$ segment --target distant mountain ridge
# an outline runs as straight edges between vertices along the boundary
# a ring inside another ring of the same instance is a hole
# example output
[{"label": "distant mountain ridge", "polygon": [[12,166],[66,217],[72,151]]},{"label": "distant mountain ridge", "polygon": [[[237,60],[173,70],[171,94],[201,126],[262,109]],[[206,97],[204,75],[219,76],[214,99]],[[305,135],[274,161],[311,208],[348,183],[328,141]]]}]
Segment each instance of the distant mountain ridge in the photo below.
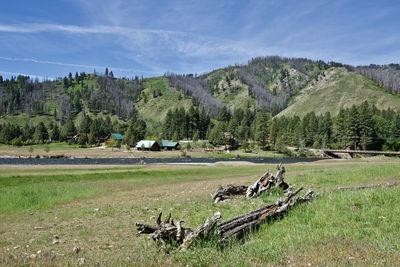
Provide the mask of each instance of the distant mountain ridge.
[{"label": "distant mountain ridge", "polygon": [[92,116],[102,116],[109,115],[121,120],[127,120],[131,115],[133,105],[141,116],[155,126],[166,117],[168,110],[180,108],[188,109],[193,105],[205,109],[211,116],[216,115],[223,106],[232,111],[238,108],[258,109],[268,111],[275,115],[303,115],[308,112],[323,113],[327,111],[336,114],[341,107],[348,107],[366,100],[381,109],[389,108],[400,110],[400,68],[399,64],[361,66],[355,67],[339,63],[318,61],[301,58],[284,58],[275,56],[252,58],[247,64],[223,68],[201,75],[185,75],[167,74],[162,77],[139,79],[115,78],[108,70],[103,74],[72,73],[61,79],[54,81],[34,81],[25,76],[20,76],[5,80],[0,77],[0,120],[7,121],[14,116],[43,117],[51,117],[61,121],[76,118],[83,112]]}]

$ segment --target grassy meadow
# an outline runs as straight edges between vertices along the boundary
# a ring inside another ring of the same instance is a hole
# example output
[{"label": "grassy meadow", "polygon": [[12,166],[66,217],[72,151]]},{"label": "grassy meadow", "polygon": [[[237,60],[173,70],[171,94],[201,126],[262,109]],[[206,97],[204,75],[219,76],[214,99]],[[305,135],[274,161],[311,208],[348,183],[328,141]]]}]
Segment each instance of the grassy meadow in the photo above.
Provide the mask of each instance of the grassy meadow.
[{"label": "grassy meadow", "polygon": [[238,157],[243,158],[277,158],[288,157],[287,155],[274,151],[264,151],[259,149],[255,149],[251,152],[247,152],[242,149],[236,150],[231,153],[219,152],[206,152],[204,149],[198,148],[167,151],[142,151],[134,149],[127,150],[124,146],[120,148],[98,147],[84,148],[80,148],[79,145],[73,144],[71,145],[65,142],[57,142],[59,143],[42,144],[27,146],[20,146],[20,147],[9,145],[0,144],[0,156],[9,157],[7,156],[18,157],[37,157],[55,156],[78,157],[92,157],[90,158],[103,157],[134,157],[157,158],[178,158],[182,157],[203,158],[234,158]]},{"label": "grassy meadow", "polygon": [[[330,160],[318,162],[286,165],[286,181],[295,187],[313,188],[320,195],[309,205],[298,206],[281,220],[266,224],[245,239],[231,244],[222,249],[214,242],[200,242],[184,253],[172,249],[168,254],[161,251],[145,236],[137,236],[134,222],[139,221],[153,223],[161,210],[166,216],[170,211],[174,219],[183,219],[187,227],[195,228],[216,211],[221,211],[223,221],[250,211],[277,200],[281,195],[277,192],[254,199],[236,198],[228,202],[213,204],[211,196],[218,185],[237,184],[250,184],[268,168],[275,171],[275,166],[254,164],[214,164],[206,166],[118,166],[112,167],[94,166],[0,166],[0,265],[5,266],[76,266],[80,264],[87,266],[294,266],[344,266],[361,265],[396,266],[400,260],[400,220],[400,187],[334,191],[338,187],[353,187],[391,182],[400,183],[400,159],[377,158],[368,160]],[[74,246],[81,246],[81,252],[73,253]],[[59,236],[59,243],[53,244],[54,235]]]}]

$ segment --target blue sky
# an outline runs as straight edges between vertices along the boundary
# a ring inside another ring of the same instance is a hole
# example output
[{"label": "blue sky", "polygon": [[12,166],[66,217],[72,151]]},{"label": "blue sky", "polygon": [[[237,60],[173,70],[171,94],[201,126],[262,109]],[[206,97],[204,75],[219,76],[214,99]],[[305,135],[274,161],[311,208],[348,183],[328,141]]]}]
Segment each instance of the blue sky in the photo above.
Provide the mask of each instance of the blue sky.
[{"label": "blue sky", "polygon": [[354,65],[376,63],[400,63],[400,1],[344,0],[327,1],[321,0],[250,0],[246,1],[176,0],[167,1],[101,0],[4,0],[0,5],[0,74],[4,76],[19,74],[28,74],[32,76],[54,78],[63,76],[71,72],[91,72],[95,69],[102,73],[107,65],[118,76],[132,77],[136,75],[155,76],[168,72],[185,73],[201,73],[229,65],[245,63],[253,56],[275,55],[337,61]]}]

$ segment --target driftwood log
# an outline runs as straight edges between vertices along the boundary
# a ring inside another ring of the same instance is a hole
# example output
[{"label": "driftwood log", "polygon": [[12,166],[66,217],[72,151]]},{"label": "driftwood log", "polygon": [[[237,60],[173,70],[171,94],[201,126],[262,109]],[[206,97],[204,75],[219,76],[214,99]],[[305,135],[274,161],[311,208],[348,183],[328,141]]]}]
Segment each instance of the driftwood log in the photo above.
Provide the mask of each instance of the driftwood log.
[{"label": "driftwood log", "polygon": [[214,202],[217,203],[221,201],[223,201],[230,198],[231,197],[237,195],[245,195],[247,191],[248,187],[243,185],[236,186],[234,185],[229,185],[225,188],[224,188],[221,186],[217,189],[213,196]]},{"label": "driftwood log", "polygon": [[229,199],[233,196],[244,195],[249,198],[256,197],[272,188],[280,187],[284,190],[288,190],[289,186],[284,180],[285,169],[283,165],[279,164],[277,167],[277,172],[275,177],[269,170],[259,177],[253,184],[249,186],[241,185],[236,186],[234,185],[229,185],[225,188],[221,186],[217,189],[213,196],[213,199],[215,203]]},{"label": "driftwood log", "polygon": [[275,204],[268,205],[257,210],[218,224],[221,218],[221,214],[217,212],[209,219],[208,219],[194,231],[192,229],[182,227],[183,221],[179,221],[175,224],[170,215],[163,223],[161,219],[162,214],[160,213],[156,221],[156,225],[153,226],[141,223],[136,223],[138,234],[148,234],[156,243],[162,247],[166,247],[166,245],[173,245],[177,246],[182,250],[186,250],[197,240],[201,239],[203,240],[208,238],[215,233],[218,237],[221,244],[225,243],[229,239],[239,238],[252,231],[263,223],[274,219],[278,219],[291,208],[298,204],[310,201],[315,197],[315,193],[310,190],[302,197],[295,196],[303,189],[301,188],[293,192],[290,189],[284,200],[277,200]]},{"label": "driftwood log", "polygon": [[242,237],[245,234],[252,231],[258,227],[261,223],[267,222],[273,219],[279,218],[290,209],[296,205],[302,203],[310,201],[315,197],[315,193],[310,189],[304,196],[300,197],[295,196],[303,189],[299,187],[299,189],[293,192],[292,191],[288,192],[286,199],[282,200],[277,200],[275,204],[268,205],[259,209],[249,213],[232,219],[224,222],[218,225],[218,229],[220,236],[220,241],[224,242],[229,239]]},{"label": "driftwood log", "polygon": [[154,226],[149,225],[138,222],[136,224],[138,235],[143,234],[147,234],[160,246],[166,248],[167,245],[177,245],[183,250],[187,249],[197,239],[206,239],[210,235],[220,219],[222,215],[217,211],[210,219],[208,219],[194,231],[192,229],[183,227],[183,221],[179,221],[175,224],[170,214],[167,219],[163,222],[161,221],[162,213],[160,213],[156,221],[156,225]]}]

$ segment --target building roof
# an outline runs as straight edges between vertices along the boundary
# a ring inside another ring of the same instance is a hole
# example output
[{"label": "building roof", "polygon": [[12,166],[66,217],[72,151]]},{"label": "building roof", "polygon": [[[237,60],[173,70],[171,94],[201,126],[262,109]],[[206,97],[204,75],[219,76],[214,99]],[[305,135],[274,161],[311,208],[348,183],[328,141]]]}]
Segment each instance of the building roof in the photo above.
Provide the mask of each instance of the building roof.
[{"label": "building roof", "polygon": [[124,139],[124,135],[123,135],[119,133],[111,133],[111,137],[117,140],[123,140]]},{"label": "building roof", "polygon": [[156,143],[157,143],[156,141],[152,140],[143,140],[139,141],[136,145],[136,148],[142,148],[142,147],[146,148],[150,148]]},{"label": "building roof", "polygon": [[179,142],[175,142],[170,140],[161,140],[160,142],[160,146],[163,147],[174,147],[179,144],[177,143]]}]

